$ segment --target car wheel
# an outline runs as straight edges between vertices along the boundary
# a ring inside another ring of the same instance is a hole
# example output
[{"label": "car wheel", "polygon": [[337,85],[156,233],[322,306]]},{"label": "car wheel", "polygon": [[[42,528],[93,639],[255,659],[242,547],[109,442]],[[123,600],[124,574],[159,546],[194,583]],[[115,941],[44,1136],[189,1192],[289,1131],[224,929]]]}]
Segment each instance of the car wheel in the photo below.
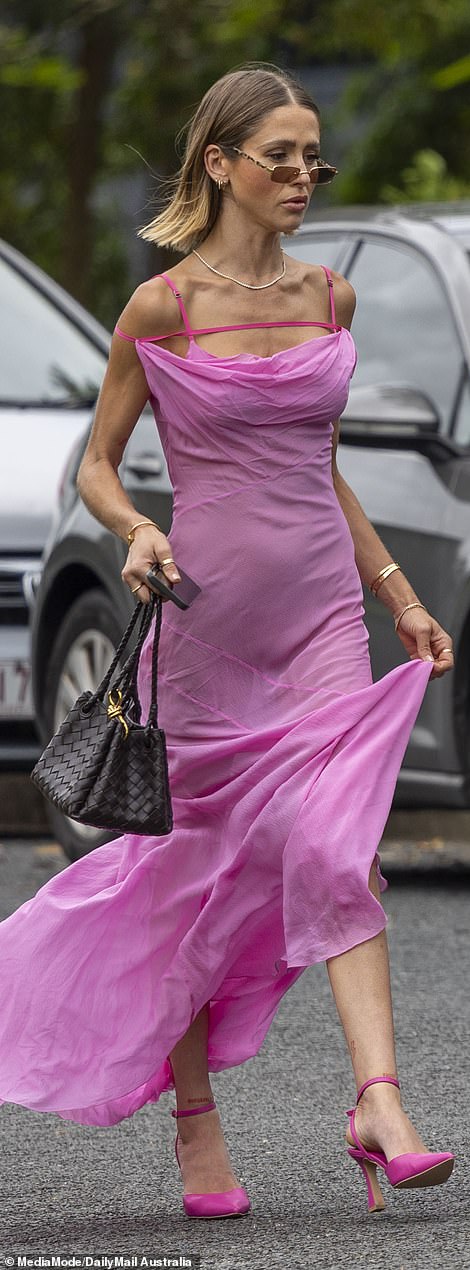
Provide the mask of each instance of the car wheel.
[{"label": "car wheel", "polygon": [[[112,659],[122,634],[116,620],[111,602],[101,590],[94,589],[80,596],[70,607],[54,642],[46,673],[44,715],[50,737],[56,731],[79,695],[86,690],[95,691]],[[47,806],[48,818],[55,837],[62,846],[69,860],[73,861],[87,854],[93,849],[116,836],[81,824],[63,814],[48,801]]]}]

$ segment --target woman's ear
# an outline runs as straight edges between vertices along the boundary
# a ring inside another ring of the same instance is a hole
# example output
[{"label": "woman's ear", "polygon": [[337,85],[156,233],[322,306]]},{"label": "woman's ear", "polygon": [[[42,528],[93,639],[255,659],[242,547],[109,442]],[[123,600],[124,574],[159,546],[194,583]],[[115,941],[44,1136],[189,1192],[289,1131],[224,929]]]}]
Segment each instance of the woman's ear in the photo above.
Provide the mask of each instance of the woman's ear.
[{"label": "woman's ear", "polygon": [[215,144],[210,144],[206,149],[204,155],[204,161],[207,172],[211,179],[215,181],[220,180],[227,181],[229,176],[227,164],[227,161],[220,148]]}]

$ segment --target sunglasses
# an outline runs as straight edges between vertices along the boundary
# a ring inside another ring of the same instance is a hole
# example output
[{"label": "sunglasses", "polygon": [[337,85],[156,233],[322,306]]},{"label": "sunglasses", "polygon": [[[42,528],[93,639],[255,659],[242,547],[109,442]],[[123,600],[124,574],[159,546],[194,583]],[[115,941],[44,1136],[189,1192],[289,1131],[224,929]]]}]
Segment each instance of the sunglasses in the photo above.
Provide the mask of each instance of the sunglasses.
[{"label": "sunglasses", "polygon": [[234,146],[220,146],[221,149],[229,149],[248,159],[270,173],[270,179],[276,183],[285,184],[289,183],[296,179],[302,171],[307,172],[312,185],[331,183],[339,170],[318,158],[310,169],[302,169],[298,167],[281,165],[269,166],[257,160],[252,156]]}]

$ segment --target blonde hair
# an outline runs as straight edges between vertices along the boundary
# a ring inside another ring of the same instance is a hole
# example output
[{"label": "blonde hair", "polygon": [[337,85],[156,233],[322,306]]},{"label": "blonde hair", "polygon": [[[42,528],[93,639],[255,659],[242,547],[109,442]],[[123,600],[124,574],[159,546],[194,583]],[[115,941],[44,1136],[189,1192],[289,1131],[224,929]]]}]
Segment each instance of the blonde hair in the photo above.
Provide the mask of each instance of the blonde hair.
[{"label": "blonde hair", "polygon": [[204,162],[205,148],[212,143],[228,147],[241,146],[270,111],[293,102],[310,109],[320,121],[320,112],[306,89],[289,73],[275,66],[249,63],[220,77],[204,95],[191,118],[178,135],[177,145],[187,131],[187,139],[182,163],[178,173],[163,183],[170,192],[169,202],[149,223],[137,231],[140,237],[183,253],[189,252],[204,240],[214,225],[220,210],[221,193],[207,172]]}]

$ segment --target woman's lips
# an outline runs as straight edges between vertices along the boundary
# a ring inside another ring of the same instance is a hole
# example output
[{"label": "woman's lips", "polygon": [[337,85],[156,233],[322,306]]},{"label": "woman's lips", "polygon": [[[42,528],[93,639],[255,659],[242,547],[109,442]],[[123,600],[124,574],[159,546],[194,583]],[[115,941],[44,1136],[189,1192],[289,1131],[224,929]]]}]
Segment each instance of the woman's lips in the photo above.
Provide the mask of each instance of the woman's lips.
[{"label": "woman's lips", "polygon": [[285,206],[299,208],[297,209],[301,210],[306,207],[307,203],[307,199],[301,198],[293,198],[285,201],[283,204]]}]

